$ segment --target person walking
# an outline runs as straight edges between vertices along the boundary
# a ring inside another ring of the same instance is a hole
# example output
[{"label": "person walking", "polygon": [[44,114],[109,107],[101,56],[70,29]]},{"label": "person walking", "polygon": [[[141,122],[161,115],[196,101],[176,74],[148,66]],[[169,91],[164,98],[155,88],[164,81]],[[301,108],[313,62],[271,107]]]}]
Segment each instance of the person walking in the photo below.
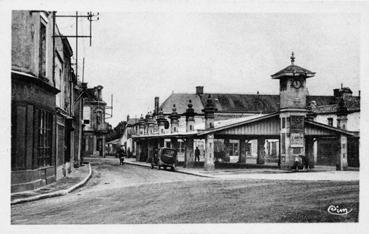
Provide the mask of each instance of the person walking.
[{"label": "person walking", "polygon": [[124,158],[126,155],[125,151],[123,147],[124,146],[122,146],[119,151],[119,155],[120,165],[124,165]]},{"label": "person walking", "polygon": [[195,152],[195,162],[198,161],[199,163],[200,159],[200,151],[198,147],[196,147]]}]

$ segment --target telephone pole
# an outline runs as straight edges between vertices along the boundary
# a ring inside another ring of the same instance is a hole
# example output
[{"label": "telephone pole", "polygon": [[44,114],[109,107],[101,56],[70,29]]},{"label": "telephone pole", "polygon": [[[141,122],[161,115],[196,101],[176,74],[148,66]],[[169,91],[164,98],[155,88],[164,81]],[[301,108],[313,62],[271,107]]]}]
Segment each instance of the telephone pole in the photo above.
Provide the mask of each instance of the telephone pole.
[{"label": "telephone pole", "polygon": [[[92,46],[92,21],[99,21],[99,13],[94,14],[91,11],[86,14],[80,14],[76,11],[75,15],[56,15],[55,10],[53,13],[53,20],[54,18],[53,27],[53,77],[54,79],[55,69],[54,61],[55,55],[55,38],[59,37],[66,38],[75,38],[75,67],[75,73],[77,81],[78,81],[78,41],[79,38],[90,38],[90,46]],[[79,132],[78,155],[78,160],[81,165],[83,161],[82,149],[83,131],[83,106],[84,108],[83,100],[83,96],[85,91],[84,78],[84,68],[85,62],[84,64],[85,59],[83,57],[83,65],[82,76],[81,91],[80,95],[74,100],[74,104],[79,101]],[[75,18],[76,30],[74,35],[55,35],[55,17],[62,18]],[[86,18],[89,22],[89,28],[90,30],[89,35],[79,35],[78,27],[79,21],[78,23],[79,18]]]}]

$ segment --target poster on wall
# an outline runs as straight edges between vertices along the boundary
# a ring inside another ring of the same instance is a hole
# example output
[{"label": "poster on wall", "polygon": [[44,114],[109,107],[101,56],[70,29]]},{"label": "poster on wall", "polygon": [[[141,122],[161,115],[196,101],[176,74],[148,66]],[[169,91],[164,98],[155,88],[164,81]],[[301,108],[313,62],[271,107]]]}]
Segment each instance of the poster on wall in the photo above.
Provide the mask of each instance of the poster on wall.
[{"label": "poster on wall", "polygon": [[304,147],[304,135],[301,133],[291,133],[290,138],[290,146],[293,147]]},{"label": "poster on wall", "polygon": [[290,116],[290,125],[291,131],[299,131],[304,130],[304,117],[302,116]]}]

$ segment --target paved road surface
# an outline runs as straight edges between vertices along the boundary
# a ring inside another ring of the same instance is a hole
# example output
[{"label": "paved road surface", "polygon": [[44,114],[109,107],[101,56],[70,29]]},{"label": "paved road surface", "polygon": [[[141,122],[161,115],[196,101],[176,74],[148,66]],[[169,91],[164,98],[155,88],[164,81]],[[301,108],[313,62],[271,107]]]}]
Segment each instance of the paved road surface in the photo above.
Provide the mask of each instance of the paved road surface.
[{"label": "paved road surface", "polygon": [[[128,223],[132,224],[147,223],[200,223],[239,222],[335,222],[357,221],[358,213],[359,187],[358,182],[311,182],[303,181],[243,180],[228,180],[204,178],[167,171],[127,165],[119,166],[118,160],[114,158],[92,160],[94,170],[93,177],[85,187],[65,196],[36,201],[12,206],[11,215],[11,224],[105,224]],[[343,206],[354,210],[346,216],[337,216],[328,214],[327,207],[332,204]]]}]

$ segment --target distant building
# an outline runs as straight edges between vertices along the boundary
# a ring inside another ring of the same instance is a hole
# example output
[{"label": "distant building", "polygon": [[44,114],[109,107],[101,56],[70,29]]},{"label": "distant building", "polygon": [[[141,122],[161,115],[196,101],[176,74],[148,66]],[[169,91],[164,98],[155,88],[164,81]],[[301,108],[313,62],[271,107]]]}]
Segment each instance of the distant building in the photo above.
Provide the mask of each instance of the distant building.
[{"label": "distant building", "polygon": [[[285,126],[277,133],[275,128],[279,128],[279,122],[275,119],[269,119],[265,125],[258,126],[259,130],[255,128],[250,135],[242,130],[227,137],[220,135],[208,141],[214,142],[214,161],[237,163],[276,164],[280,165],[284,163],[288,166],[292,159],[292,155],[309,154],[314,162],[319,165],[336,165],[337,161],[336,156],[341,143],[345,146],[344,141],[337,138],[339,134],[346,134],[348,145],[348,152],[344,153],[349,166],[358,166],[358,154],[360,107],[360,96],[354,96],[348,88],[335,89],[333,96],[320,96],[309,95],[305,83],[305,78],[314,77],[314,73],[293,64],[295,57],[291,56],[291,65],[273,75],[273,79],[280,79],[280,95],[246,94],[205,93],[203,86],[198,86],[195,93],[172,93],[160,106],[158,96],[154,101],[154,111],[139,119],[132,127],[136,135],[132,136],[136,159],[145,162],[152,153],[152,148],[164,146],[178,148],[179,161],[185,161],[192,155],[195,148],[199,147],[202,156],[206,156],[207,140],[203,132],[213,133],[209,129],[221,129],[232,128],[242,123],[248,124],[254,123],[254,119],[260,120],[283,112],[287,114],[281,114],[281,125],[284,119]],[[307,145],[303,146],[301,142],[303,131],[303,120],[309,121],[305,125],[313,125],[305,131],[313,131],[306,134]],[[288,130],[292,120],[300,123],[298,130]],[[286,148],[288,142],[297,140],[301,141]],[[324,147],[323,144],[328,144],[332,147]],[[129,137],[122,142],[129,142]],[[346,108],[348,111],[339,111]],[[319,131],[312,128],[321,128]],[[293,116],[295,112],[298,117]]]},{"label": "distant building", "polygon": [[129,114],[128,116],[127,114],[127,123],[124,129],[124,130],[123,134],[119,141],[120,145],[124,146],[127,151],[131,153],[129,156],[133,155],[134,150],[135,152],[135,147],[134,143],[132,139],[132,135],[136,135],[138,131],[138,126],[139,118],[130,118]]},{"label": "distant building", "polygon": [[105,157],[105,151],[106,135],[109,129],[109,125],[105,121],[106,102],[102,98],[102,92],[103,86],[100,85],[93,88],[88,88],[85,93],[84,101],[83,114],[83,122],[84,126],[83,137],[83,155],[87,156],[92,155]]}]

